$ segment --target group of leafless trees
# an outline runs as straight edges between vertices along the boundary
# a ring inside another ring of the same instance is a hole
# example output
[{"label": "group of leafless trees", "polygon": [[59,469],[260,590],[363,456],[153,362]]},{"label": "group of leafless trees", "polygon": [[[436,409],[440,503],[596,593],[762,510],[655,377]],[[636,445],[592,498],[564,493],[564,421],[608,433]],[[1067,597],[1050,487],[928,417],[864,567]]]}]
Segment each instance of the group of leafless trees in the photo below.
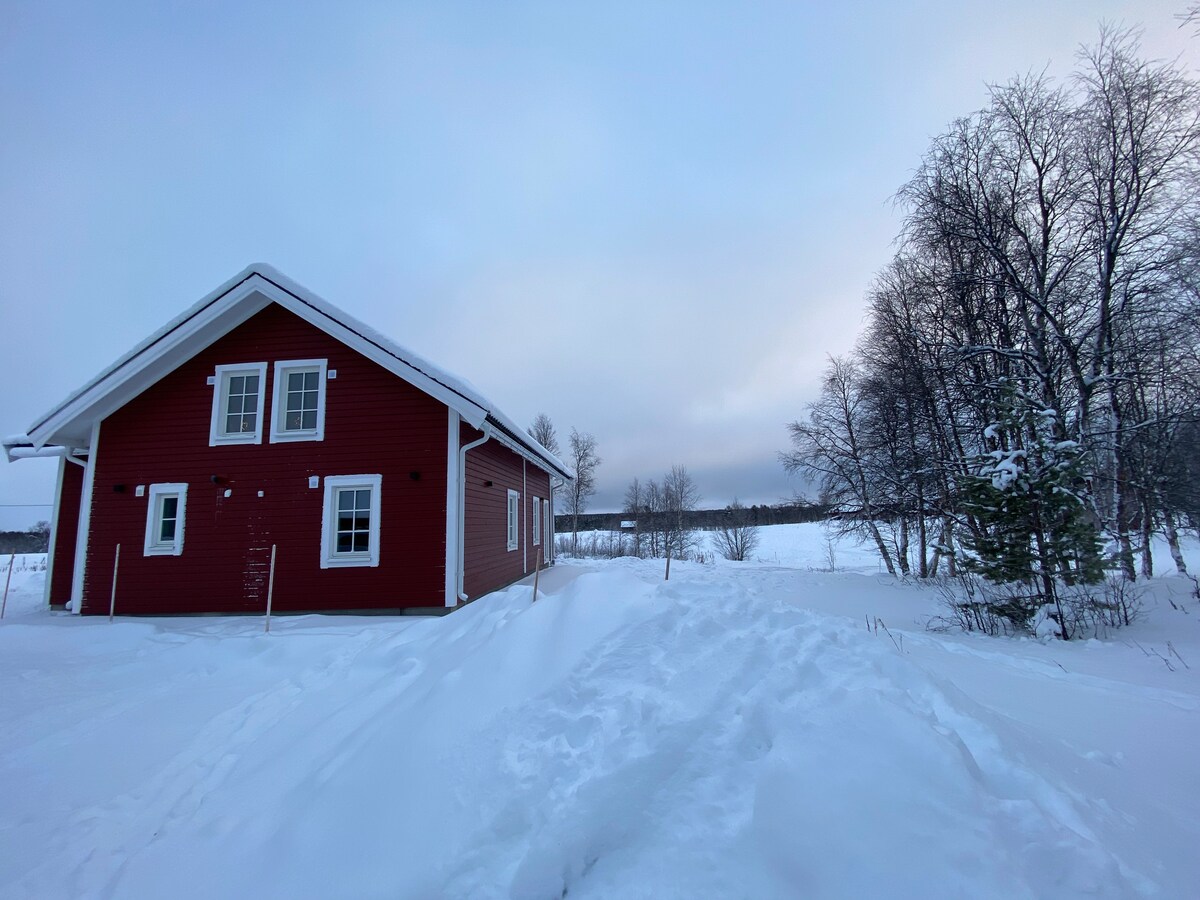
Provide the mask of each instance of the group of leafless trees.
[{"label": "group of leafless trees", "polygon": [[[579,516],[585,512],[592,496],[596,493],[595,472],[602,461],[598,454],[596,438],[591,434],[579,431],[573,427],[568,440],[568,454],[565,462],[575,475],[574,480],[564,485],[556,484],[556,507],[560,506],[571,517],[572,529],[570,549],[573,555],[578,552]],[[549,416],[541,412],[535,418],[527,432],[550,452],[556,455],[560,453],[556,430]]]},{"label": "group of leafless trees", "polygon": [[1054,596],[1054,584],[1091,583],[1108,564],[1130,581],[1152,574],[1151,536],[1163,535],[1181,572],[1178,529],[1200,526],[1200,95],[1179,65],[1142,60],[1135,34],[1105,30],[1095,46],[1082,52],[1073,77],[1060,85],[1043,76],[1026,76],[993,88],[986,108],[955,123],[932,143],[914,176],[898,193],[905,217],[899,252],[870,290],[868,325],[852,355],[830,361],[820,397],[790,429],[792,449],[783,455],[785,467],[810,477],[840,513],[839,526],[873,540],[888,571],[928,577],[970,563],[994,581],[1026,582],[1045,599]]},{"label": "group of leafless trees", "polygon": [[683,559],[694,556],[699,547],[698,531],[688,521],[687,513],[696,509],[700,496],[698,487],[685,466],[675,465],[658,480],[651,479],[644,481],[635,477],[626,489],[623,510],[629,524],[627,528],[628,545],[623,554],[643,558],[664,558]]}]

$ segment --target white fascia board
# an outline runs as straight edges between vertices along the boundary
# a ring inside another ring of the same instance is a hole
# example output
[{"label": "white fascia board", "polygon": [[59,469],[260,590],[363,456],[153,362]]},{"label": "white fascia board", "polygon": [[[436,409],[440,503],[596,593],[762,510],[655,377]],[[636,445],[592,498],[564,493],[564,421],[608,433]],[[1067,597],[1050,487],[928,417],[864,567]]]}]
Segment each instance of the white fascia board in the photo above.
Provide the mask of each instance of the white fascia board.
[{"label": "white fascia board", "polygon": [[[514,438],[504,431],[497,429],[493,429],[493,438],[512,450],[526,460],[533,463],[541,469],[552,475],[557,475],[569,481],[573,480],[573,476],[556,457],[543,449],[545,455],[541,456],[531,447],[525,445],[523,441]],[[524,434],[506,419],[496,415],[494,411],[489,415],[493,421],[516,434]],[[530,438],[530,444],[542,447],[537,442]]]},{"label": "white fascia board", "polygon": [[487,409],[425,373],[400,356],[386,345],[373,338],[365,337],[354,328],[314,304],[285,295],[278,302],[303,319],[415,387],[459,413],[473,427],[479,428],[488,415]]},{"label": "white fascia board", "polygon": [[539,458],[529,449],[503,432],[493,428],[492,439],[501,444],[516,454],[525,461],[531,462],[540,469],[547,470],[547,461]]},{"label": "white fascia board", "polygon": [[243,278],[222,297],[208,296],[169,326],[156,332],[45,416],[28,432],[33,444],[39,447],[50,441],[86,446],[92,423],[108,416],[192,357],[269,305],[272,298],[257,290],[251,275]]},{"label": "white fascia board", "polygon": [[[50,442],[87,446],[93,424],[103,419],[200,351],[274,301],[459,413],[469,425],[479,430],[489,416],[516,435],[525,433],[468,382],[439,368],[338,309],[268,265],[255,263],[217,288],[123,356],[35,423],[27,435],[35,448]],[[570,478],[564,465],[531,438],[521,454]]]}]

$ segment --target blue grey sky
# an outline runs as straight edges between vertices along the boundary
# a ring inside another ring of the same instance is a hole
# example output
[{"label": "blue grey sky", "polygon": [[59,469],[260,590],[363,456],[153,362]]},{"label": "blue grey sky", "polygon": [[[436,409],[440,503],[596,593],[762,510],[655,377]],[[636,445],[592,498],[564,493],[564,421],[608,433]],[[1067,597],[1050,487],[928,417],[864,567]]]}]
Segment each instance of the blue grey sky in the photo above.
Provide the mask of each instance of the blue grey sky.
[{"label": "blue grey sky", "polygon": [[[1200,41],[1177,25],[1185,0],[862,3],[63,3],[0,1],[0,372],[0,433],[16,433],[149,333],[252,261],[266,261],[344,309],[472,382],[521,423],[546,411],[564,437],[572,425],[595,434],[603,458],[594,508],[615,508],[631,476],[656,477],[676,462],[692,469],[708,505],[776,501],[796,489],[777,463],[789,422],[813,396],[826,356],[848,351],[862,322],[864,291],[891,254],[900,218],[890,199],[916,166],[931,137],[986,102],[986,85],[1034,69],[1067,74],[1079,45],[1095,40],[1100,20],[1144,26],[1143,51],[1195,67]],[[49,514],[53,494],[54,462],[0,463],[0,527],[22,527]]]}]

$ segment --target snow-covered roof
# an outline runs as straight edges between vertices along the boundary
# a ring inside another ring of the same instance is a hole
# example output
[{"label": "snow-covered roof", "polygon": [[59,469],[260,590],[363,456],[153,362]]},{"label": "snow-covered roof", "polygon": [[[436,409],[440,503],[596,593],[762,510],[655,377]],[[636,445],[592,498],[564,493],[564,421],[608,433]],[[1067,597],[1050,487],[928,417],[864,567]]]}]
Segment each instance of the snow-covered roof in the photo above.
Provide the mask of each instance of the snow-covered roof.
[{"label": "snow-covered roof", "polygon": [[361,322],[268,265],[256,262],[223,284],[140,343],[38,420],[23,434],[4,441],[7,449],[19,443],[36,449],[51,444],[73,447],[88,447],[92,427],[181,364],[273,302],[279,304],[457,411],[473,427],[482,428],[485,422],[500,432],[501,439],[546,465],[553,473],[570,480],[572,476],[563,463],[507,416],[468,381],[437,366]]}]

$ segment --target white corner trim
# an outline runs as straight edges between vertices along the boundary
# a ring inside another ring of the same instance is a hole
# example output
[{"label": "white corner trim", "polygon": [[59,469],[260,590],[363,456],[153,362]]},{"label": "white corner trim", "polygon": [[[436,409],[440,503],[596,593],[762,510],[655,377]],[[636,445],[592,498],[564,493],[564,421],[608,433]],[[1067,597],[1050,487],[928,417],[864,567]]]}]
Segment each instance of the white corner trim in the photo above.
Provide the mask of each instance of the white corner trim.
[{"label": "white corner trim", "polygon": [[54,567],[54,558],[59,529],[59,512],[61,504],[63,484],[67,462],[65,455],[59,461],[55,492],[52,510],[50,538],[47,554],[47,562],[44,587],[43,606],[48,608],[52,601],[51,595]]},{"label": "white corner trim", "polygon": [[[362,475],[336,475],[323,477],[324,491],[322,511],[320,561],[320,568],[363,567],[378,567],[380,558],[381,507],[381,474],[366,474]],[[336,509],[333,501],[337,490],[343,488],[366,488],[373,492],[369,520],[369,549],[367,553],[353,554],[337,554],[333,546],[336,533]]]},{"label": "white corner trim", "polygon": [[[277,360],[274,365],[273,380],[270,443],[305,441],[323,441],[324,435],[326,400],[326,388],[328,365],[328,359]],[[286,381],[289,374],[298,370],[318,372],[316,427],[311,429],[285,430],[283,426],[286,413]]]},{"label": "white corner trim", "polygon": [[[187,483],[155,483],[149,485],[144,545],[144,556],[178,556],[182,554],[186,521]],[[158,509],[161,499],[175,495],[178,499],[176,514],[176,527],[173,540],[169,543],[163,543],[157,540],[156,526],[159,521]]]},{"label": "white corner trim", "polygon": [[[267,362],[220,365],[215,367],[209,446],[256,444],[261,444],[264,425],[263,418],[265,403]],[[226,388],[228,379],[241,374],[256,374],[259,378],[259,385],[256,410],[256,428],[254,432],[228,434],[224,432],[227,392]]]},{"label": "white corner trim", "polygon": [[523,532],[527,527],[527,516],[523,515],[525,511],[524,504],[528,495],[527,472],[527,461],[522,457],[522,483],[521,498],[519,502],[519,514],[521,530],[519,533],[522,553],[522,564],[523,574],[528,574],[529,569],[528,558],[529,537]]},{"label": "white corner trim", "polygon": [[92,427],[87,461],[85,468],[80,502],[79,521],[76,538],[76,548],[72,578],[71,592],[72,612],[77,615],[82,613],[84,580],[86,573],[86,558],[89,540],[91,510],[96,467],[98,458],[98,450],[101,422],[97,420]]},{"label": "white corner trim", "polygon": [[457,591],[457,599],[464,602],[469,599],[465,592],[465,567],[466,563],[465,548],[465,518],[467,453],[492,439],[492,426],[485,421],[482,426],[482,436],[459,448],[460,462],[458,470],[458,490],[457,494],[458,512],[458,538],[457,547],[458,555],[456,571]]},{"label": "white corner trim", "polygon": [[460,415],[452,408],[448,408],[447,464],[445,516],[445,594],[444,605],[449,608],[458,604],[458,581],[457,572],[460,505],[458,501],[458,492],[460,483],[459,472]]}]

